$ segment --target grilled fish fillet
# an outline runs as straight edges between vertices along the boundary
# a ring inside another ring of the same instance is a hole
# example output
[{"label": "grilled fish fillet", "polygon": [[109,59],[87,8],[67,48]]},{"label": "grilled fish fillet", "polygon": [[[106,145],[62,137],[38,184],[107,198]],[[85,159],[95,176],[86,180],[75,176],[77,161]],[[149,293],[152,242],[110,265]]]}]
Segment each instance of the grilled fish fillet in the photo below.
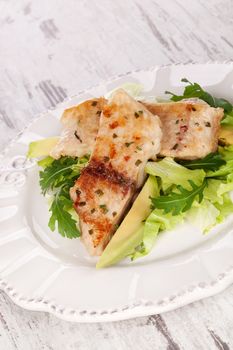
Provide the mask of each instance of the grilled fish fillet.
[{"label": "grilled fish fillet", "polygon": [[144,106],[152,113],[160,118],[162,125],[163,136],[162,138],[160,155],[163,156],[175,157],[181,159],[194,159],[203,158],[210,153],[216,151],[218,142],[218,138],[220,130],[220,122],[223,116],[223,108],[212,108],[207,104],[202,102],[186,101],[187,102],[163,103],[153,103],[143,102]]},{"label": "grilled fish fillet", "polygon": [[155,159],[160,149],[160,144],[162,135],[159,118],[150,113],[142,104],[136,101],[123,90],[119,89],[114,93],[112,97],[104,108],[100,118],[100,125],[94,149],[89,163],[83,170],[81,175],[70,192],[76,210],[80,219],[80,226],[82,234],[82,239],[88,251],[92,255],[100,255],[109,241],[138,187],[142,185],[144,178],[144,168],[148,159]]},{"label": "grilled fish fillet", "polygon": [[98,98],[96,99],[88,100],[74,107],[65,110],[61,119],[63,126],[63,130],[60,138],[58,142],[55,146],[50,152],[50,156],[56,159],[60,158],[62,156],[81,157],[85,155],[90,154],[93,150],[99,126],[99,121],[101,112],[107,101],[103,98]]}]

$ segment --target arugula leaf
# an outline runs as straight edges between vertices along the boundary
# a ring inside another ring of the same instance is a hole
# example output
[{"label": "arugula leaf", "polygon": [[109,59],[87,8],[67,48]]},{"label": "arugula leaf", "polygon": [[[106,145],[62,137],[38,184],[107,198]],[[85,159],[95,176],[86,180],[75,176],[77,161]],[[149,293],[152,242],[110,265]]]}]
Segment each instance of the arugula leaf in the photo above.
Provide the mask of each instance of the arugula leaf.
[{"label": "arugula leaf", "polygon": [[233,107],[231,103],[225,99],[221,98],[217,98],[213,96],[206,91],[197,83],[193,83],[188,80],[188,79],[184,78],[180,80],[185,83],[190,84],[186,86],[184,90],[183,95],[177,95],[171,92],[167,91],[164,93],[172,95],[171,100],[174,101],[179,101],[183,99],[196,98],[198,98],[204,101],[214,108],[219,107],[223,108],[225,113],[228,114],[232,111]]},{"label": "arugula leaf", "polygon": [[87,157],[79,158],[66,157],[62,157],[59,159],[54,161],[47,166],[44,170],[39,172],[40,178],[40,184],[43,194],[44,194],[50,190],[55,190],[53,189],[62,186],[66,182],[73,179],[77,178],[85,164],[87,163],[88,159]]},{"label": "arugula leaf", "polygon": [[71,238],[69,239],[80,237],[80,232],[77,227],[77,223],[75,219],[74,220],[68,210],[72,208],[72,202],[69,196],[69,186],[64,186],[59,189],[55,195],[51,206],[49,210],[51,212],[51,216],[48,225],[52,231],[54,231],[57,223],[58,232],[64,237]]},{"label": "arugula leaf", "polygon": [[196,160],[188,161],[179,161],[179,163],[189,169],[199,169],[210,170],[214,171],[219,169],[221,166],[226,164],[226,162],[223,158],[221,154],[217,153],[209,153],[205,158]]},{"label": "arugula leaf", "polygon": [[201,186],[196,185],[192,180],[188,180],[192,188],[191,190],[186,189],[180,185],[177,186],[177,192],[170,192],[172,193],[166,196],[162,196],[155,198],[151,198],[153,204],[155,208],[162,209],[163,209],[165,213],[173,212],[172,213],[173,215],[177,215],[190,209],[196,197],[198,196],[198,200],[199,204],[202,201],[203,197],[203,191],[207,184],[207,182],[205,179],[201,185]]},{"label": "arugula leaf", "polygon": [[81,169],[85,166],[88,161],[88,157],[79,158],[63,157],[57,160],[52,160],[48,157],[38,163],[40,166],[44,167],[43,171],[40,171],[40,186],[44,195],[49,192],[52,192],[53,196],[52,203],[49,210],[51,213],[50,219],[48,225],[53,232],[57,226],[58,231],[63,237],[72,238],[80,237],[80,232],[77,226],[77,220],[72,216],[71,211],[73,207],[73,204],[70,198],[69,190],[74,184],[74,183],[81,173]]}]

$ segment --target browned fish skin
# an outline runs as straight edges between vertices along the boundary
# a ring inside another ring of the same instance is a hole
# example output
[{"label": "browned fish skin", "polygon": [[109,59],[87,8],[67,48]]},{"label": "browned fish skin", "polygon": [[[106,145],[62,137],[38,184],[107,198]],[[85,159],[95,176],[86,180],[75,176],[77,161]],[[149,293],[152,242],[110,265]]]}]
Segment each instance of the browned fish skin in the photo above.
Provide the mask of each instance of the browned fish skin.
[{"label": "browned fish skin", "polygon": [[95,98],[97,99],[88,100],[78,105],[71,108],[65,110],[61,119],[63,126],[63,130],[60,138],[58,142],[55,146],[50,153],[50,157],[51,156],[56,159],[60,158],[62,156],[81,157],[91,153],[94,147],[96,137],[98,132],[100,115],[106,102],[105,98]]},{"label": "browned fish skin", "polygon": [[132,98],[123,90],[119,89],[113,95],[109,102],[104,108],[103,112],[100,119],[100,125],[94,150],[90,161],[73,187],[70,192],[75,208],[79,215],[82,234],[82,239],[87,249],[91,255],[100,255],[109,241],[131,200],[137,188],[143,183],[144,176],[144,168],[148,159],[155,158],[160,149],[161,132],[159,119],[153,115],[139,103]]},{"label": "browned fish skin", "polygon": [[163,136],[162,138],[160,155],[173,157],[181,159],[194,159],[203,158],[210,153],[217,151],[218,138],[220,130],[220,122],[223,116],[223,108],[211,108],[208,104],[192,101],[184,101],[186,102],[166,103],[155,103],[143,102],[149,111],[158,116],[162,123]]}]

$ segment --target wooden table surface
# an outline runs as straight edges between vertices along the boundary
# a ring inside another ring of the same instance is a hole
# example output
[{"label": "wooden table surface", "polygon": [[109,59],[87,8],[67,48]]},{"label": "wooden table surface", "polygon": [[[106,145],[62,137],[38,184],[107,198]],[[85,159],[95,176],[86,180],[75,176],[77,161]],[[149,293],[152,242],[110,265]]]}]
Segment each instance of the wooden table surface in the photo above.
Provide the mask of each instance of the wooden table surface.
[{"label": "wooden table surface", "polygon": [[[0,146],[1,150],[32,119],[40,112],[54,106],[65,98],[102,80],[121,73],[158,64],[189,62],[225,61],[233,58],[233,0],[162,0],[111,0],[0,0]],[[161,350],[196,349],[200,350],[219,349],[224,350],[233,349],[233,286],[220,294],[165,314],[106,324],[76,324],[62,321],[49,314],[26,311],[14,305],[4,293],[0,293],[0,350],[27,350],[108,349]]]}]

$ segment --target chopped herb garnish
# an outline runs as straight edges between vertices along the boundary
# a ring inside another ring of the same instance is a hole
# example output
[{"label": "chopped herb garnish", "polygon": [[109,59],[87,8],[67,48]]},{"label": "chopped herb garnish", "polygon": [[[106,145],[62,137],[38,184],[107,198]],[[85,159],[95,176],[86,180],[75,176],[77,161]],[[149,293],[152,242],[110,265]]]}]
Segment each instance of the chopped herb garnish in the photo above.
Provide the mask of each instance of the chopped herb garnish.
[{"label": "chopped herb garnish", "polygon": [[92,208],[91,211],[92,215],[96,210],[95,208]]},{"label": "chopped herb garnish", "polygon": [[201,125],[197,122],[195,122],[195,125],[197,126]]},{"label": "chopped herb garnish", "polygon": [[176,150],[178,147],[179,146],[177,142],[173,147],[172,150]]},{"label": "chopped herb garnish", "polygon": [[178,124],[179,122],[178,118],[175,122],[175,124]]},{"label": "chopped herb garnish", "polygon": [[97,101],[93,101],[91,105],[94,106],[96,106],[98,102]]},{"label": "chopped herb garnish", "polygon": [[139,158],[135,163],[136,166],[139,166],[142,162]]},{"label": "chopped herb garnish", "polygon": [[142,112],[144,111],[140,110],[134,113],[135,117],[136,118],[137,118],[144,113]]},{"label": "chopped herb garnish", "polygon": [[77,133],[77,131],[75,131],[74,134],[77,139],[82,143],[82,139],[80,137]]},{"label": "chopped herb garnish", "polygon": [[114,211],[112,214],[114,218],[117,214],[118,213]]},{"label": "chopped herb garnish", "polygon": [[76,189],[76,193],[78,197],[81,193],[82,192],[78,189]]},{"label": "chopped herb garnish", "polygon": [[105,195],[104,194],[104,192],[100,189],[96,190],[95,193],[99,196]]},{"label": "chopped herb garnish", "polygon": [[82,201],[78,203],[78,206],[85,206],[86,204],[86,202],[84,201]]},{"label": "chopped herb garnish", "polygon": [[98,115],[101,115],[101,110],[99,110],[95,113]]},{"label": "chopped herb garnish", "polygon": [[143,149],[141,147],[137,146],[136,149],[141,151]]},{"label": "chopped herb garnish", "polygon": [[151,142],[153,146],[154,144],[153,140],[152,142]]},{"label": "chopped herb garnish", "polygon": [[104,212],[105,215],[108,211],[108,209],[106,205],[107,204],[101,204],[103,205],[99,205],[100,209]]},{"label": "chopped herb garnish", "polygon": [[211,127],[211,123],[209,122],[205,122],[205,126],[207,127]]},{"label": "chopped herb garnish", "polygon": [[88,231],[91,236],[93,233],[93,229],[91,229],[89,230]]},{"label": "chopped herb garnish", "polygon": [[107,156],[104,156],[103,158],[104,162],[107,162],[111,159]]},{"label": "chopped herb garnish", "polygon": [[128,147],[135,142],[127,142],[126,141],[125,146]]},{"label": "chopped herb garnish", "polygon": [[119,136],[115,133],[113,133],[113,138],[117,138]]}]

